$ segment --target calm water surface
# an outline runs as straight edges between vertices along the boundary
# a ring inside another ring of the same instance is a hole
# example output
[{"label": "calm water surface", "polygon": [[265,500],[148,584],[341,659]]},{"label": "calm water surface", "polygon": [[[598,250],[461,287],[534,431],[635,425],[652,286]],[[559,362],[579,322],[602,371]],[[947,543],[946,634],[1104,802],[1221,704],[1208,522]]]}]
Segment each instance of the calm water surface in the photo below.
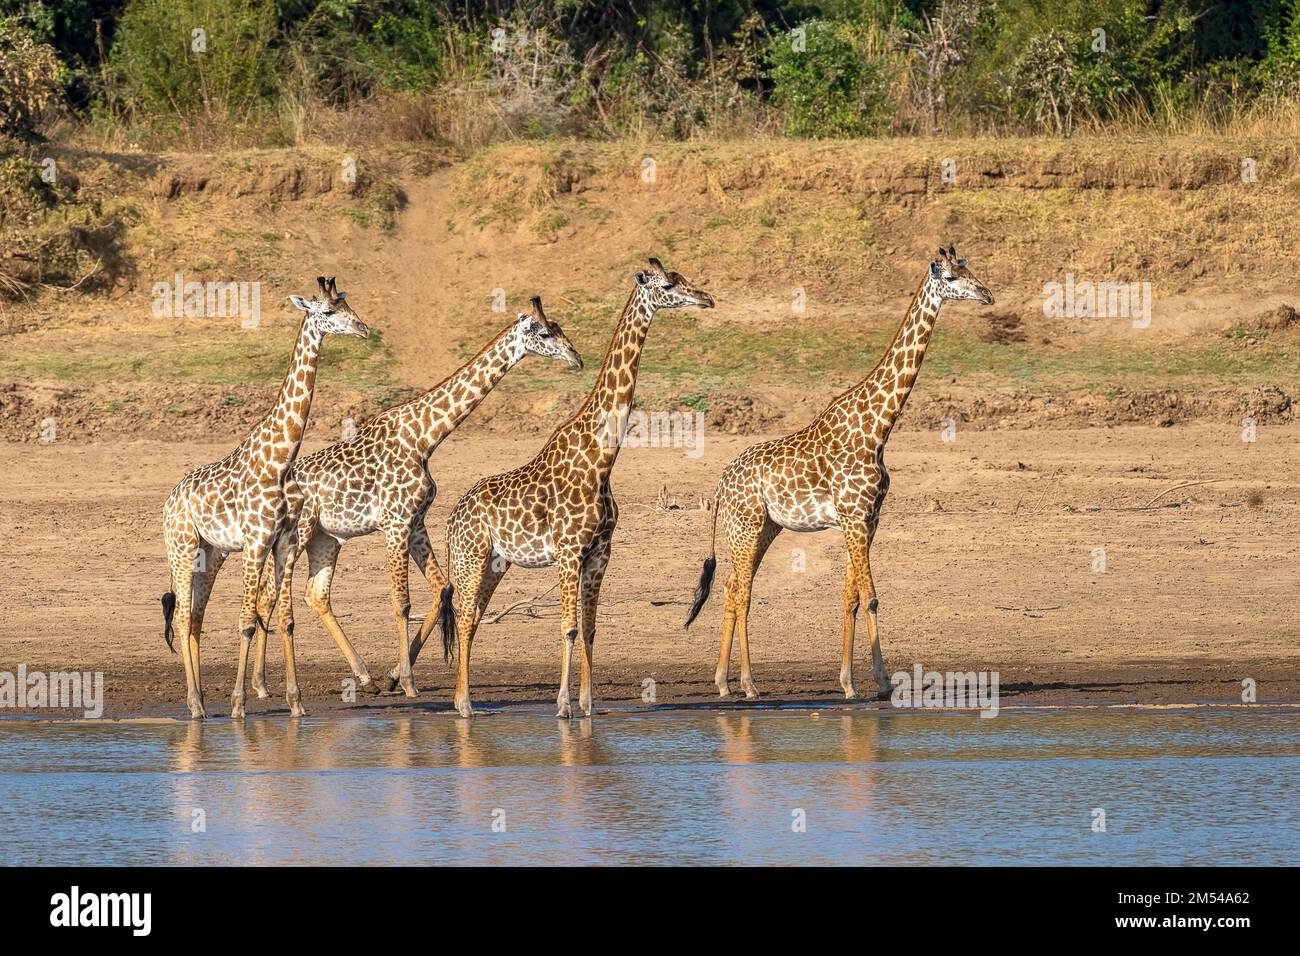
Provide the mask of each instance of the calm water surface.
[{"label": "calm water surface", "polygon": [[[246,722],[71,724],[0,720],[0,864],[301,863],[346,864],[421,863],[562,864],[640,863],[1293,864],[1300,855],[1300,714],[1293,710],[1089,710],[1007,713],[991,720],[958,713],[833,712],[612,713],[570,723],[535,714],[488,714],[466,721],[444,716],[312,719],[264,718]],[[1106,833],[1092,831],[1094,807],[1106,810]]]}]

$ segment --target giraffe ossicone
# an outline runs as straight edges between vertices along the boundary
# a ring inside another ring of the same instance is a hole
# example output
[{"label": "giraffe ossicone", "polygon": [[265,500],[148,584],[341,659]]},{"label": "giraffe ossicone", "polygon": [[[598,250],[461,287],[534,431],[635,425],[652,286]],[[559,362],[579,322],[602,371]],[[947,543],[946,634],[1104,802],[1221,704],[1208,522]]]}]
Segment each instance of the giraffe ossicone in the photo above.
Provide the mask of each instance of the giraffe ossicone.
[{"label": "giraffe ossicone", "polygon": [[781,531],[812,532],[838,526],[843,533],[847,550],[840,683],[847,698],[854,699],[853,664],[854,630],[858,609],[865,605],[877,692],[887,696],[890,689],[880,645],[876,593],[868,556],[890,480],[883,458],[885,444],[917,378],[940,308],[946,300],[970,300],[992,305],[993,294],[977,280],[951,244],[931,261],[895,337],[874,369],[857,385],[836,397],[811,424],[790,436],[753,445],[724,468],[717,486],[712,513],[713,551],[705,561],[685,627],[689,627],[708,600],[716,567],[716,538],[720,526],[732,558],[732,570],[726,582],[720,651],[714,679],[721,698],[730,696],[728,673],[733,635],[738,635],[741,688],[750,699],[759,696],[752,677],[747,625],[753,579],[768,548]]}]

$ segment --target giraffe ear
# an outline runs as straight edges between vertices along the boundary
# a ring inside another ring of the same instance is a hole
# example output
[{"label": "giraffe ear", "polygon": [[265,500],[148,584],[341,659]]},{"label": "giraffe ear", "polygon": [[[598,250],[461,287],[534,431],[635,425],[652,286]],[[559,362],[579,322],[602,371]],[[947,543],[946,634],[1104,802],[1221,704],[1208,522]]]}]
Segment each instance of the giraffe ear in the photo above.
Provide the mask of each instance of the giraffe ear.
[{"label": "giraffe ear", "polygon": [[645,287],[649,281],[648,275],[643,271],[638,271],[635,276],[636,283],[641,287]]},{"label": "giraffe ear", "polygon": [[931,276],[937,279],[941,274],[940,266],[937,259],[930,264],[930,270]]},{"label": "giraffe ear", "polygon": [[950,258],[956,258],[955,245],[951,244],[948,249],[948,254]]},{"label": "giraffe ear", "polygon": [[288,298],[297,309],[304,311],[309,311],[309,301],[298,295],[290,295]]}]

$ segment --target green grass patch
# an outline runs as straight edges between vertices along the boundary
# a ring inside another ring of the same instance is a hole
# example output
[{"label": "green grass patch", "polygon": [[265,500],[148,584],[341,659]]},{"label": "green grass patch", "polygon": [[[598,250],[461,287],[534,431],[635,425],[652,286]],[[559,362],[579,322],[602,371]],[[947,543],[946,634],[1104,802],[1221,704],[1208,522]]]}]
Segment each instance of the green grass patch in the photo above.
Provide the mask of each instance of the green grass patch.
[{"label": "green grass patch", "polygon": [[[947,379],[984,388],[1021,388],[1040,393],[1097,392],[1158,388],[1200,390],[1212,385],[1243,386],[1300,384],[1300,347],[1247,348],[1227,340],[1164,340],[1146,344],[1128,339],[1051,345],[1036,343],[999,344],[981,341],[975,328],[941,322],[929,347],[920,379],[921,388]],[[655,320],[642,355],[637,392],[641,404],[684,404],[706,410],[710,396],[723,392],[742,392],[752,384],[825,390],[845,388],[865,377],[878,362],[897,328],[892,322],[846,330],[843,323],[814,322],[796,318],[767,325],[717,323],[692,311],[662,312]],[[586,369],[578,377],[557,363],[530,358],[512,373],[508,385],[518,389],[570,393],[590,388],[608,347],[619,308],[591,301],[556,316],[586,360]],[[467,357],[479,345],[465,340],[458,345]]]},{"label": "green grass patch", "polygon": [[[83,335],[57,333],[16,339],[0,356],[0,375],[19,380],[48,379],[71,382],[130,382],[276,386],[282,381],[293,349],[293,332],[282,325],[248,330],[172,329],[89,338]],[[320,357],[318,381],[375,389],[389,385],[393,359],[378,330],[372,330],[370,337],[362,340],[332,336],[325,339]]]}]

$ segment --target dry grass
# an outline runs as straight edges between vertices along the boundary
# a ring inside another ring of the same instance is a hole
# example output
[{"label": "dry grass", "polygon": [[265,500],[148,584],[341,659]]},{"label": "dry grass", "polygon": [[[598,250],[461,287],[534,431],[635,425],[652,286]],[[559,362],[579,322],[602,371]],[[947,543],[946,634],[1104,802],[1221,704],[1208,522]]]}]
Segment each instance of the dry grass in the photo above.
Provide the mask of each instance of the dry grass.
[{"label": "dry grass", "polygon": [[[1066,143],[1040,139],[897,140],[799,144],[773,139],[744,144],[586,143],[511,144],[482,151],[456,169],[453,194],[459,211],[475,227],[509,235],[560,220],[581,235],[602,236],[605,221],[632,218],[657,227],[665,246],[685,249],[717,275],[775,275],[832,297],[898,287],[899,274],[940,239],[1001,262],[999,283],[1027,294],[1066,272],[1151,282],[1159,295],[1178,294],[1195,281],[1261,279],[1287,274],[1287,243],[1300,209],[1300,141],[1283,137],[1135,137],[1124,139],[1078,137]],[[1243,182],[1242,162],[1253,160],[1256,181]],[[655,182],[642,179],[647,156],[655,161]],[[957,181],[944,181],[943,168],[950,159]]]}]

